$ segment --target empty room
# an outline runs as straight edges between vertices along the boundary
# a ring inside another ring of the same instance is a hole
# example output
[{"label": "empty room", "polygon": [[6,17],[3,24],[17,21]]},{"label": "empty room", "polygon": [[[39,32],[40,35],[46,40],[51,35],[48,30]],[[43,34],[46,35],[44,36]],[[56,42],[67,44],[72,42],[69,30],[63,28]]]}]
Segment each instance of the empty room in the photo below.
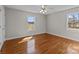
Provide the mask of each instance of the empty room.
[{"label": "empty room", "polygon": [[79,54],[79,5],[0,5],[0,53],[3,54]]}]

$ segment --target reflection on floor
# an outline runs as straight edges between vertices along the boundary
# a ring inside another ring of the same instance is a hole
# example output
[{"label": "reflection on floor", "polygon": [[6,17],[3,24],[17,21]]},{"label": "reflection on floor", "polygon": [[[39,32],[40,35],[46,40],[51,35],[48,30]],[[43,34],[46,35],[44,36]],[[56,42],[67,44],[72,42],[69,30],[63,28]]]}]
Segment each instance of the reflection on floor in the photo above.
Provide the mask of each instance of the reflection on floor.
[{"label": "reflection on floor", "polygon": [[66,54],[64,53],[68,54],[71,53],[69,54],[75,53],[79,53],[79,42],[78,42],[64,38],[53,35],[48,34],[44,33],[46,34],[42,34],[36,35],[32,37],[31,36],[29,37],[24,37],[11,40],[9,40],[5,41],[5,42],[2,48],[1,53],[6,54],[26,54],[24,53],[33,54]]}]

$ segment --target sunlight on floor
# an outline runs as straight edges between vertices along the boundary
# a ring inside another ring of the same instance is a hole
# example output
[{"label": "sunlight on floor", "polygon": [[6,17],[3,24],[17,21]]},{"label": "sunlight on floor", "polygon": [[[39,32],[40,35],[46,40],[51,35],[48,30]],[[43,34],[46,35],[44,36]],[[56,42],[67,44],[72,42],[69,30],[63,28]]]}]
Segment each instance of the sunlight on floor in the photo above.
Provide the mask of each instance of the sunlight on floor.
[{"label": "sunlight on floor", "polygon": [[78,54],[79,52],[79,46],[75,45],[71,45],[73,46],[69,46],[67,49],[67,53],[70,54]]},{"label": "sunlight on floor", "polygon": [[26,42],[27,44],[27,48],[26,46],[27,50],[27,53],[33,53],[35,50],[35,39],[31,36],[29,37],[27,37],[23,39],[19,42],[18,43],[20,44]]},{"label": "sunlight on floor", "polygon": [[32,39],[32,36],[28,37],[26,37],[19,42],[17,43],[22,43],[28,41]]},{"label": "sunlight on floor", "polygon": [[27,53],[34,53],[35,51],[35,39],[33,39],[27,42]]}]

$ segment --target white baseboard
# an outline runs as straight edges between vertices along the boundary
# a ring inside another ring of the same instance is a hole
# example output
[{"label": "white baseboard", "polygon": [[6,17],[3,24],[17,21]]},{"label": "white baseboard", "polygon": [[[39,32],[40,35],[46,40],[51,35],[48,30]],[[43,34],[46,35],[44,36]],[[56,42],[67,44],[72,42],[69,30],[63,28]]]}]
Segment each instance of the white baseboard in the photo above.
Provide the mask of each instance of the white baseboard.
[{"label": "white baseboard", "polygon": [[14,37],[4,38],[7,40],[11,40],[15,38],[26,37],[24,36],[17,36],[19,37]]},{"label": "white baseboard", "polygon": [[[78,39],[76,39],[69,37],[62,35],[51,33],[46,32],[46,33],[57,36],[65,38],[72,40],[79,41]],[[22,36],[14,37],[6,38],[6,40],[10,40],[16,38],[24,37],[27,36],[31,36],[29,35],[24,35],[26,36]],[[40,34],[44,34],[42,33],[37,33],[35,34],[34,35]]]},{"label": "white baseboard", "polygon": [[[5,39],[8,40],[12,40],[13,39],[22,37],[31,36],[31,35],[23,35],[23,36],[11,37]],[[42,33],[38,33],[32,34],[32,35],[43,34],[43,31]]]},{"label": "white baseboard", "polygon": [[51,33],[47,33],[49,34],[61,37],[65,38],[76,41],[79,41],[79,39],[76,39],[69,37],[62,35]]}]

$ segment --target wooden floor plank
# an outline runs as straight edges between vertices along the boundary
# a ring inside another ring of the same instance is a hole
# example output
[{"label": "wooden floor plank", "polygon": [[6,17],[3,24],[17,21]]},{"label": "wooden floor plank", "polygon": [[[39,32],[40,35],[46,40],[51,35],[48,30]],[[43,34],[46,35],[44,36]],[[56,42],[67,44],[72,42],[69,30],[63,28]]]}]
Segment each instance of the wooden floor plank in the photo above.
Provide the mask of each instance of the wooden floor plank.
[{"label": "wooden floor plank", "polygon": [[33,38],[29,38],[29,36],[27,37],[18,38],[10,40],[5,41],[5,42],[2,48],[1,53],[6,54],[68,54],[75,53],[76,54],[77,53],[78,55],[79,51],[79,42],[74,41],[69,39],[64,38],[49,34],[45,33],[46,34],[41,34],[33,36]]}]

